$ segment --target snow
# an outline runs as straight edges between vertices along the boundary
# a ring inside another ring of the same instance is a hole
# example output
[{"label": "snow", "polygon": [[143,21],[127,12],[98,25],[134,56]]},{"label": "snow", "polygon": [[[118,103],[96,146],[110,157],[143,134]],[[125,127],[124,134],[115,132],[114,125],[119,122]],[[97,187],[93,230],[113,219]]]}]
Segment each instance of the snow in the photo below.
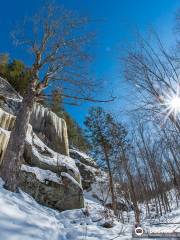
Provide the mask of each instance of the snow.
[{"label": "snow", "polygon": [[87,165],[81,162],[80,160],[76,159],[75,158],[75,163],[81,165],[83,165],[86,170],[91,172],[95,174],[98,173],[98,169],[94,167],[90,166]]},{"label": "snow", "polygon": [[18,193],[13,193],[6,190],[2,187],[3,182],[0,179],[0,231],[1,235],[0,239],[7,240],[19,240],[23,239],[28,240],[84,240],[109,240],[119,235],[121,230],[126,232],[120,235],[119,239],[126,240],[130,239],[131,225],[124,225],[118,222],[115,222],[115,226],[111,229],[107,229],[100,226],[103,220],[102,217],[103,207],[93,201],[87,200],[86,202],[86,206],[89,210],[91,216],[86,217],[83,212],[84,209],[70,210],[59,213],[58,211],[39,205],[34,199],[27,194],[21,191]]},{"label": "snow", "polygon": [[72,181],[70,182],[72,182],[76,185],[81,189],[82,189],[81,183],[80,185],[70,174],[69,174],[65,172],[61,172],[61,176],[64,177],[68,178],[68,179]]},{"label": "snow", "polygon": [[[178,207],[177,206],[175,199],[175,192],[173,189],[168,193],[170,193],[174,201],[172,202],[171,207],[172,211],[167,213],[162,216],[157,217],[153,216],[154,212],[153,213],[151,212],[150,216],[145,217],[145,209],[144,205],[141,206],[142,214],[142,219],[144,229],[149,232],[152,233],[180,233],[180,208]],[[154,203],[153,199],[151,204],[155,204]]]},{"label": "snow", "polygon": [[89,156],[87,154],[76,149],[70,149],[71,154],[72,153],[75,153],[79,155],[81,157],[85,159],[93,165],[96,166],[96,162]]},{"label": "snow", "polygon": [[12,99],[14,101],[21,102],[22,100],[22,98],[17,92],[11,85],[10,83],[1,77],[0,78],[0,94],[1,96],[5,96],[7,100],[8,99]]},{"label": "snow", "polygon": [[9,137],[11,132],[0,127],[0,134],[3,133],[8,137]]},{"label": "snow", "polygon": [[59,183],[63,181],[62,180],[57,174],[52,172],[53,171],[48,170],[44,170],[37,167],[33,167],[29,166],[23,164],[21,167],[21,170],[24,171],[28,172],[33,173],[35,174],[37,179],[41,182],[46,182],[46,180]]},{"label": "snow", "polygon": [[[39,139],[35,133],[33,133],[29,132],[27,135],[26,140],[32,147],[33,154],[41,161],[49,165],[60,166],[65,166],[67,169],[72,170],[77,176],[79,173],[79,171],[75,163],[74,159],[71,158],[71,157],[60,154],[54,151],[48,147]],[[48,151],[52,156],[43,155],[38,151],[36,146],[37,146],[43,150],[41,151]]]},{"label": "snow", "polygon": [[93,161],[86,153],[79,151],[75,149],[70,149],[70,151],[76,153],[81,156],[81,157],[89,160],[90,159]]},{"label": "snow", "polygon": [[[134,219],[133,212],[130,212],[130,223],[122,224],[115,219],[111,211],[108,219],[104,218],[106,217],[103,206],[96,201],[93,197],[87,199],[87,194],[85,194],[85,208],[83,209],[68,210],[61,213],[55,210],[43,206],[37,203],[32,197],[20,190],[19,193],[13,193],[6,190],[2,187],[3,182],[0,178],[0,231],[1,235],[0,239],[7,240],[19,240],[23,239],[30,240],[85,240],[110,240],[114,238],[124,240],[130,240],[133,227],[133,223]],[[180,232],[179,224],[163,225],[165,226],[157,225],[151,225],[149,220],[144,218],[143,221],[142,227],[150,232]],[[180,222],[180,209],[175,206],[175,204],[172,212],[165,215],[158,221],[163,222],[176,223]],[[108,229],[101,226],[104,222],[111,221],[112,217],[114,220],[114,226]],[[21,167],[31,171],[33,170],[25,166]],[[89,216],[84,214],[87,209],[89,213]],[[145,212],[143,205],[141,207],[142,212]],[[40,172],[35,171],[37,175]]]}]

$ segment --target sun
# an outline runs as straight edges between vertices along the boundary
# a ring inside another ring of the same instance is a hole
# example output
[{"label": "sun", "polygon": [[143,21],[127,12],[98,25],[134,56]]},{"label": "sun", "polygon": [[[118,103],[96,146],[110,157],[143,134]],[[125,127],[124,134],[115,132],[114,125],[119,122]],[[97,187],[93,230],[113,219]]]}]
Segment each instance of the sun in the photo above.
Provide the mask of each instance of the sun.
[{"label": "sun", "polygon": [[166,114],[166,115],[165,119],[166,121],[169,116],[169,115],[173,114],[176,118],[177,116],[180,112],[180,95],[179,86],[176,91],[177,92],[171,92],[170,94],[166,94],[164,98],[164,103],[162,104],[165,108],[164,111]]},{"label": "sun", "polygon": [[173,111],[178,113],[179,111],[180,113],[180,97],[178,96],[173,97],[171,100],[170,98],[169,106]]}]

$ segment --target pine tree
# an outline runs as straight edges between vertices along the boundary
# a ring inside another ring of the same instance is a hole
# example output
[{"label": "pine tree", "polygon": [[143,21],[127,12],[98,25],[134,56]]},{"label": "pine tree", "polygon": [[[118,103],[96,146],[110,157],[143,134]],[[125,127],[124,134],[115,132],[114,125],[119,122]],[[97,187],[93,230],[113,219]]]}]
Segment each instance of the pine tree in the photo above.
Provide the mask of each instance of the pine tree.
[{"label": "pine tree", "polygon": [[15,60],[9,61],[8,55],[6,54],[1,54],[0,57],[0,76],[4,78],[13,86],[15,90],[21,94],[22,96],[25,94],[30,76],[29,70],[28,69],[23,62],[19,60]]},{"label": "pine tree", "polygon": [[109,177],[109,182],[110,190],[112,198],[112,203],[114,211],[116,211],[116,196],[114,186],[114,182],[113,178],[115,161],[118,156],[120,148],[121,147],[125,148],[126,142],[126,137],[127,133],[125,129],[121,124],[116,121],[110,113],[105,112],[102,108],[98,107],[96,108],[92,108],[89,113],[89,114],[86,118],[85,124],[87,128],[87,135],[89,139],[93,149],[95,151],[96,157],[96,158],[100,159],[102,165],[107,169]]}]

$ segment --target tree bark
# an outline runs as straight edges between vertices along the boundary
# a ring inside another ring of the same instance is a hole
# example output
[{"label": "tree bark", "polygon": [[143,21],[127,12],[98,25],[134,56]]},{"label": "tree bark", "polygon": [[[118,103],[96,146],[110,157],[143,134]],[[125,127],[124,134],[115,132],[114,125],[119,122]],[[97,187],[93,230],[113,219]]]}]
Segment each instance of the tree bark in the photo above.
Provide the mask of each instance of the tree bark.
[{"label": "tree bark", "polygon": [[117,214],[117,208],[116,210],[117,205],[115,193],[114,188],[113,178],[110,165],[109,158],[107,151],[106,146],[104,146],[104,150],[105,158],[108,170],[109,178],[109,182],[111,195],[112,201],[112,207],[115,214]]},{"label": "tree bark", "polygon": [[3,160],[0,171],[0,174],[5,183],[5,188],[6,188],[11,191],[16,191],[18,184],[18,177],[20,169],[22,162],[22,157],[24,149],[24,145],[30,117],[35,99],[35,94],[32,89],[30,87],[27,94],[22,101],[20,109],[17,115],[14,127],[11,133],[9,141]]}]

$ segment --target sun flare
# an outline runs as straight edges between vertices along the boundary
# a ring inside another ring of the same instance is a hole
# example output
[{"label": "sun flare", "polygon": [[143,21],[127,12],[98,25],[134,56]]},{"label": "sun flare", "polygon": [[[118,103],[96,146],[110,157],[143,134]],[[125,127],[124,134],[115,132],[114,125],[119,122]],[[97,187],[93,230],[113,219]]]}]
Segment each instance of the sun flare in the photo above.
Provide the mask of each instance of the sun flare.
[{"label": "sun flare", "polygon": [[165,111],[163,112],[166,112],[166,116],[165,120],[167,119],[169,115],[173,114],[176,118],[177,116],[180,112],[180,97],[179,86],[176,91],[176,93],[170,93],[172,94],[165,95],[164,102]]},{"label": "sun flare", "polygon": [[180,112],[180,97],[178,96],[176,96],[172,98],[169,103],[170,108],[175,112]]}]

